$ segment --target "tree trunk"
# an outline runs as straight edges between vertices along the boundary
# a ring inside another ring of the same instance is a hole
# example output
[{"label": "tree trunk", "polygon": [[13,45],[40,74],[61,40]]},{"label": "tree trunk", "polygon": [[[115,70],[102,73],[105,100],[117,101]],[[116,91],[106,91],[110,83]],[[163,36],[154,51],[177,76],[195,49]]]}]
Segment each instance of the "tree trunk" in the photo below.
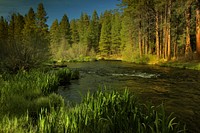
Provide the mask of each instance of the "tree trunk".
[{"label": "tree trunk", "polygon": [[172,0],[169,0],[168,14],[168,38],[167,36],[168,42],[168,58],[166,59],[170,60],[171,58],[171,10],[172,4]]},{"label": "tree trunk", "polygon": [[200,57],[200,0],[196,0],[197,7],[196,10],[196,48],[198,56]]},{"label": "tree trunk", "polygon": [[160,57],[160,50],[159,37],[159,15],[157,10],[156,15],[156,50],[158,60]]},{"label": "tree trunk", "polygon": [[[163,50],[164,52],[163,41],[163,37],[164,39],[163,34],[163,26],[160,30],[160,57],[164,58],[164,53]],[[163,25],[163,16],[161,13],[160,20],[160,25]]]},{"label": "tree trunk", "polygon": [[190,58],[192,52],[190,40],[190,28],[191,14],[191,5],[189,4],[186,10],[185,16],[186,18],[186,43],[185,52],[185,56],[186,58]]},{"label": "tree trunk", "polygon": [[165,5],[165,12],[164,25],[164,32],[163,30],[164,34],[164,58],[167,59],[168,57],[168,31],[167,18],[168,6],[167,2]]},{"label": "tree trunk", "polygon": [[[140,19],[139,26],[139,34],[138,39],[139,43],[140,57],[142,57],[143,53],[142,40],[142,36],[141,32],[142,28],[141,20]],[[141,19],[141,16],[140,17]]]},{"label": "tree trunk", "polygon": [[178,55],[178,48],[177,41],[175,39],[174,46],[174,58],[176,59]]},{"label": "tree trunk", "polygon": [[164,43],[165,46],[164,47],[165,50],[164,51],[164,56],[166,60],[168,57],[168,30],[167,23],[164,28],[164,33],[165,35],[164,40],[165,38]]}]

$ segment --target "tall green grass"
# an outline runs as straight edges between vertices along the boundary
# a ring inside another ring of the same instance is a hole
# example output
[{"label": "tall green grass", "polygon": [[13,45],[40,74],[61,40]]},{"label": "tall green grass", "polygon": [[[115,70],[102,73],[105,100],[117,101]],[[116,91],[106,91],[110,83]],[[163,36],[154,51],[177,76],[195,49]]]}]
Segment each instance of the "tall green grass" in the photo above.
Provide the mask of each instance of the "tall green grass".
[{"label": "tall green grass", "polygon": [[70,81],[72,73],[69,69],[57,69],[59,70],[40,71],[36,70],[32,70],[28,72],[20,71],[16,74],[15,75],[9,74],[3,74],[0,80],[0,107],[1,105],[0,112],[0,118],[5,115],[14,115],[14,116],[23,114],[28,110],[33,116],[39,113],[36,112],[39,112],[41,108],[49,108],[54,105],[56,105],[52,103],[56,101],[61,103],[59,105],[65,106],[62,97],[57,94],[53,93],[57,91],[59,86],[67,84]]},{"label": "tall green grass", "polygon": [[92,94],[88,92],[82,102],[74,107],[62,108],[56,111],[53,107],[50,112],[46,109],[42,109],[37,120],[35,124],[33,124],[28,114],[18,118],[9,119],[6,115],[0,123],[0,132],[39,132],[48,133],[53,132],[80,133],[177,133],[186,132],[185,127],[180,125],[180,124],[172,114],[168,116],[165,112],[163,104],[158,106],[146,105],[140,103],[134,95],[130,93],[126,90],[122,93],[114,91],[110,92],[102,90],[100,90]]}]

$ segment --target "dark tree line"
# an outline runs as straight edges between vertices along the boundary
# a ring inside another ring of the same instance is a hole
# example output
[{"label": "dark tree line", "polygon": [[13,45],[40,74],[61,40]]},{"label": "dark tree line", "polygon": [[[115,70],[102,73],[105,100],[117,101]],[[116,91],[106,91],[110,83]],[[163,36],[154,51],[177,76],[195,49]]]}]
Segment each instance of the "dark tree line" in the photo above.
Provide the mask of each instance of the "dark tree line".
[{"label": "dark tree line", "polygon": [[24,16],[18,13],[13,13],[7,21],[5,18],[1,17],[0,24],[0,50],[1,68],[7,69],[11,71],[16,71],[21,69],[25,69],[25,70],[29,69],[33,67],[36,67],[46,60],[50,59],[49,58],[49,52],[48,54],[49,48],[49,35],[48,26],[46,23],[47,19],[47,15],[43,6],[44,5],[39,3],[36,14],[32,8],[30,8],[29,12]]},{"label": "dark tree line", "polygon": [[171,58],[175,58],[184,57],[188,59],[197,58],[200,54],[200,16],[199,14],[200,4],[199,0],[122,0],[118,10],[106,11],[99,16],[95,10],[91,16],[85,13],[82,13],[79,19],[74,19],[70,20],[66,14],[63,17],[60,22],[56,19],[49,28],[46,23],[48,18],[44,8],[43,4],[39,4],[36,14],[31,7],[28,13],[24,16],[18,13],[13,13],[9,19],[0,18],[0,51],[1,65],[13,70],[24,69],[28,69],[32,66],[36,66],[47,60],[51,57],[55,60],[66,60],[69,56],[73,58],[75,55],[82,56],[92,56],[96,55],[105,56],[116,55],[123,58],[128,58],[132,61],[137,58],[142,58],[151,55],[155,56],[159,59],[171,60]]}]

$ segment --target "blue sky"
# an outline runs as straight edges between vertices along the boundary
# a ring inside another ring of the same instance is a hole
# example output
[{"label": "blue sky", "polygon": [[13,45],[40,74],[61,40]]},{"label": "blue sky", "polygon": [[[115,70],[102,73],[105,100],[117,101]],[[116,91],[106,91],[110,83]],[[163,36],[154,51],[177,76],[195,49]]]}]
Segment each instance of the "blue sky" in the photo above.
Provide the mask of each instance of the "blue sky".
[{"label": "blue sky", "polygon": [[18,12],[24,15],[26,13],[27,13],[30,7],[33,7],[34,10],[37,11],[37,5],[42,2],[44,5],[44,6],[49,18],[48,21],[48,25],[50,26],[54,19],[55,21],[56,17],[59,21],[65,13],[68,16],[70,20],[71,19],[75,18],[79,18],[82,12],[91,15],[94,10],[97,10],[98,14],[99,15],[106,10],[114,9],[118,7],[116,5],[120,3],[119,0],[0,0],[0,16],[4,16],[6,18],[8,17],[10,13],[14,12]]}]

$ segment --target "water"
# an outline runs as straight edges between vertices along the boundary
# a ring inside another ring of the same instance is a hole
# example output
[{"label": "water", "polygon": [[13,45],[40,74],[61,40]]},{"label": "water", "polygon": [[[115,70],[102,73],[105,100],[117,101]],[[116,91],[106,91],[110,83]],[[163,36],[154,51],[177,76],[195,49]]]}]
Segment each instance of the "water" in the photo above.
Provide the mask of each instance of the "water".
[{"label": "water", "polygon": [[168,112],[174,112],[177,117],[187,123],[187,126],[190,130],[190,132],[200,132],[199,124],[200,122],[200,72],[198,71],[180,69],[159,67],[158,66],[140,65],[129,63],[117,61],[97,61],[99,62],[77,63],[68,63],[69,68],[76,69],[80,71],[80,79],[72,81],[71,84],[62,89],[59,90],[59,93],[67,100],[76,102],[80,102],[82,97],[86,94],[89,89],[92,93],[93,92],[97,91],[99,87],[105,86],[110,89],[122,91],[126,88],[129,88],[129,90],[137,94],[144,102],[149,101],[153,102],[155,104],[159,104],[163,102]]}]

